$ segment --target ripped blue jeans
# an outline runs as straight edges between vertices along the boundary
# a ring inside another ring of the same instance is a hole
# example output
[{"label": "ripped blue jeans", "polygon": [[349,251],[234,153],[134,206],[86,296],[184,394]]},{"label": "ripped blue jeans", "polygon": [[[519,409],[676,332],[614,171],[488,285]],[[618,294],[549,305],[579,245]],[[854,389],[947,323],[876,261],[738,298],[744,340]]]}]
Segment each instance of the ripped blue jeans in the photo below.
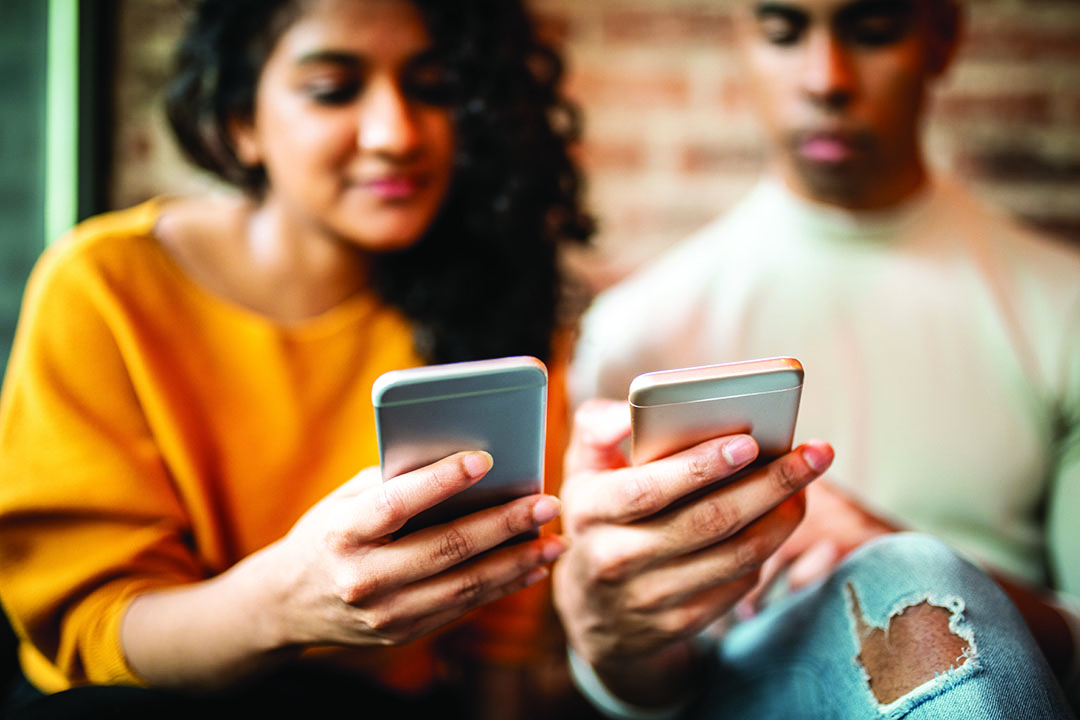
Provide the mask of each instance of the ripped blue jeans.
[{"label": "ripped blue jeans", "polygon": [[[1075,718],[1040,651],[1013,605],[987,575],[962,559],[941,542],[922,535],[906,533],[879,538],[850,555],[825,582],[776,602],[760,615],[733,628],[719,645],[717,664],[691,716],[700,720],[728,718],[812,718],[816,720],[983,718],[1049,719]],[[945,661],[934,666],[949,668],[912,687],[889,682],[887,667],[894,656],[921,651],[919,646],[903,647],[904,624],[921,612],[920,621],[937,621],[947,642],[935,649]]]}]

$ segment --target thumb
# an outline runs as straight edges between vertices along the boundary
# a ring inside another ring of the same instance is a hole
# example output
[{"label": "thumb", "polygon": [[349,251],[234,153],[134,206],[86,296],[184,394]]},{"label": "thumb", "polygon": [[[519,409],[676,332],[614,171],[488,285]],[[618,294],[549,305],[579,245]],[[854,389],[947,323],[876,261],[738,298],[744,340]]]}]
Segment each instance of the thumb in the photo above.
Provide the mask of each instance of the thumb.
[{"label": "thumb", "polygon": [[631,431],[629,409],[625,402],[597,398],[585,402],[575,414],[570,443],[566,458],[565,472],[567,478],[584,471],[609,470],[626,466],[626,460],[619,446],[629,436]]}]

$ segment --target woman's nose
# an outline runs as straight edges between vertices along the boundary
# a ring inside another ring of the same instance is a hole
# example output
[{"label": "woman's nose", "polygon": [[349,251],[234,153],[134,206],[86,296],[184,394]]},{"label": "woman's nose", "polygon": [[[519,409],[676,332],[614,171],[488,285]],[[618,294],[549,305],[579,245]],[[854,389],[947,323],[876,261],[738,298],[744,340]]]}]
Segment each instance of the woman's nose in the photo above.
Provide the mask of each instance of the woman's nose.
[{"label": "woman's nose", "polygon": [[420,135],[412,105],[396,81],[389,79],[373,80],[360,104],[357,135],[357,141],[361,151],[397,156],[407,155],[416,149],[420,141]]}]

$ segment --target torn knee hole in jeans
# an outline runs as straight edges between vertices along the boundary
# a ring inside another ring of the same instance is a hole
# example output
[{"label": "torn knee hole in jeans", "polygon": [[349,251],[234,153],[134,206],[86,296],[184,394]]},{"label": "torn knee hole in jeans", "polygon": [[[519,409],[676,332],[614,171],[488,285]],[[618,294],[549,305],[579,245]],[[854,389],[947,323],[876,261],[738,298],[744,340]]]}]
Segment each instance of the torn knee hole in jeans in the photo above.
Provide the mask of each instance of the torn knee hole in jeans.
[{"label": "torn knee hole in jeans", "polygon": [[974,638],[969,628],[960,626],[965,603],[954,596],[938,602],[928,594],[910,601],[899,603],[890,614],[885,627],[875,625],[866,619],[853,584],[849,582],[846,587],[849,595],[849,607],[859,648],[856,659],[863,670],[873,696],[881,706],[889,706],[931,682],[927,690],[960,676],[962,670],[971,670],[976,658]]}]

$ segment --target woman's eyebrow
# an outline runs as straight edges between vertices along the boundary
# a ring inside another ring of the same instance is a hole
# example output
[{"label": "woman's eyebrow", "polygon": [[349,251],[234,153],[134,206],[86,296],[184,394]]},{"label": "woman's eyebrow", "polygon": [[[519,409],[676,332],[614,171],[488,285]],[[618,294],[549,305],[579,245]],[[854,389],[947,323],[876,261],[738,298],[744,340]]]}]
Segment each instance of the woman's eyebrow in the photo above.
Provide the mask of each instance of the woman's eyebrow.
[{"label": "woman's eyebrow", "polygon": [[768,1],[755,3],[753,14],[755,18],[759,20],[770,17],[779,17],[790,20],[797,21],[805,21],[808,16],[805,11],[796,6],[782,2]]},{"label": "woman's eyebrow", "polygon": [[363,59],[354,54],[349,52],[332,50],[319,50],[302,54],[296,59],[296,64],[301,66],[323,64],[328,64],[352,66],[358,67],[363,64]]}]

